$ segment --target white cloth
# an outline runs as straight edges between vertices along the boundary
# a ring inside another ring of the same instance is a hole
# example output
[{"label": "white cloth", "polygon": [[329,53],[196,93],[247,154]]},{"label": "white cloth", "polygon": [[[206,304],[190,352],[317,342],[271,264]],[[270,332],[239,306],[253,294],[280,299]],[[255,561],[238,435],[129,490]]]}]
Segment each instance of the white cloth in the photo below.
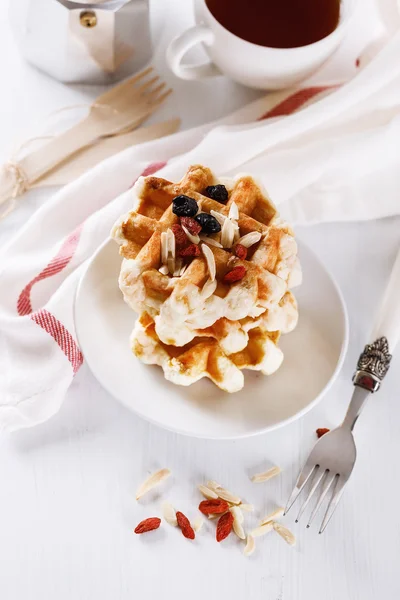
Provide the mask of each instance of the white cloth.
[{"label": "white cloth", "polygon": [[[307,224],[327,221],[372,219],[400,213],[400,154],[398,150],[400,131],[400,33],[392,38],[375,58],[349,83],[329,92],[316,88],[271,94],[224,120],[223,124],[203,126],[130,149],[105,162],[57,194],[28,221],[0,255],[0,429],[11,430],[33,425],[47,419],[57,411],[73,378],[83,359],[76,342],[73,319],[73,302],[76,286],[86,261],[107,237],[113,223],[132,203],[130,188],[140,174],[157,171],[157,175],[174,180],[179,179],[190,164],[203,163],[220,176],[240,172],[250,172],[261,179],[285,217],[295,224]],[[266,113],[267,119],[255,121]]]}]

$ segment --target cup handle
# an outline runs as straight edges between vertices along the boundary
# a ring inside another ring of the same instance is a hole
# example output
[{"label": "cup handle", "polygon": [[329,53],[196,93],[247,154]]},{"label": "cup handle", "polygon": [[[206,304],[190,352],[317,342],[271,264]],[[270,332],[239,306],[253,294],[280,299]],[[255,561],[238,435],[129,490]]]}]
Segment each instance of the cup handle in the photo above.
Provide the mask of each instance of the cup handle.
[{"label": "cup handle", "polygon": [[182,64],[182,60],[185,54],[194,46],[199,43],[203,43],[210,47],[214,41],[214,35],[210,29],[202,25],[198,25],[187,30],[183,33],[172,40],[167,50],[166,58],[169,66],[175,75],[185,80],[196,80],[221,74],[220,70],[211,61],[201,64]]}]

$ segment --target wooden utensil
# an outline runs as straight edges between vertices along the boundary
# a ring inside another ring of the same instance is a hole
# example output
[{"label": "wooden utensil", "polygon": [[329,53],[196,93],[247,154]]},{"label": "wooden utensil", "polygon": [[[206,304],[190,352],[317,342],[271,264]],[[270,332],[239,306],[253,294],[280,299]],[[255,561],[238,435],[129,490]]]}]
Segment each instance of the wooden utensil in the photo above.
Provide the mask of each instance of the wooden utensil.
[{"label": "wooden utensil", "polygon": [[146,78],[154,69],[149,68],[100,95],[91,106],[89,113],[82,121],[46,144],[39,149],[29,154],[16,163],[10,163],[0,175],[0,204],[24,189],[28,189],[36,181],[63,161],[81,149],[88,146],[97,140],[118,134],[126,130],[130,130],[139,125],[156,110],[169,94],[171,90],[165,90],[165,83],[160,83],[158,75],[146,80]]},{"label": "wooden utensil", "polygon": [[105,139],[74,154],[73,156],[59,164],[56,168],[45,175],[34,183],[33,187],[49,186],[56,185],[64,185],[75,179],[102,161],[131,146],[173,134],[179,129],[180,123],[180,119],[173,119],[167,121],[140,128],[122,135]]}]

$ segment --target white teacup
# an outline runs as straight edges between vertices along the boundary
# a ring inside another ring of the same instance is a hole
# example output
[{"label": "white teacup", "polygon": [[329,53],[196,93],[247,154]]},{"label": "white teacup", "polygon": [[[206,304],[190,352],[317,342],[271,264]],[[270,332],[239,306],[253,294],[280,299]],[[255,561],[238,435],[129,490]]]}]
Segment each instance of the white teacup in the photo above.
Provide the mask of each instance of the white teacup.
[{"label": "white teacup", "polygon": [[[244,40],[225,29],[212,15],[204,0],[195,0],[195,13],[197,25],[185,31],[171,42],[167,51],[167,61],[173,72],[182,79],[193,80],[223,74],[246,86],[261,89],[278,89],[290,86],[307,77],[314,71],[337,49],[343,38],[348,24],[356,6],[356,0],[341,0],[340,20],[336,29],[326,37],[316,42],[305,46],[293,48],[274,48],[261,46]],[[182,60],[187,51],[198,43],[203,43],[211,60],[203,64],[185,64]]]}]

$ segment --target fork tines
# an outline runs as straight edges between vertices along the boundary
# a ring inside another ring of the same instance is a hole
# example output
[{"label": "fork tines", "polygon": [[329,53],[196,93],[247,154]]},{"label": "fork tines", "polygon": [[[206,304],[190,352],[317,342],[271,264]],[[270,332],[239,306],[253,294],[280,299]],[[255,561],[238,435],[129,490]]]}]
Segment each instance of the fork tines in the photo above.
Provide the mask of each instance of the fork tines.
[{"label": "fork tines", "polygon": [[295,521],[297,523],[300,519],[313,496],[318,489],[319,494],[317,501],[311,513],[306,527],[309,528],[316,515],[329,491],[332,490],[331,496],[320,528],[319,533],[321,534],[325,529],[334,512],[342,494],[344,486],[346,482],[344,478],[341,478],[339,474],[332,473],[327,469],[322,469],[318,464],[314,465],[307,463],[299,475],[294,488],[285,508],[285,515],[290,509],[306,486],[307,482],[311,480],[310,488],[300,508]]}]

